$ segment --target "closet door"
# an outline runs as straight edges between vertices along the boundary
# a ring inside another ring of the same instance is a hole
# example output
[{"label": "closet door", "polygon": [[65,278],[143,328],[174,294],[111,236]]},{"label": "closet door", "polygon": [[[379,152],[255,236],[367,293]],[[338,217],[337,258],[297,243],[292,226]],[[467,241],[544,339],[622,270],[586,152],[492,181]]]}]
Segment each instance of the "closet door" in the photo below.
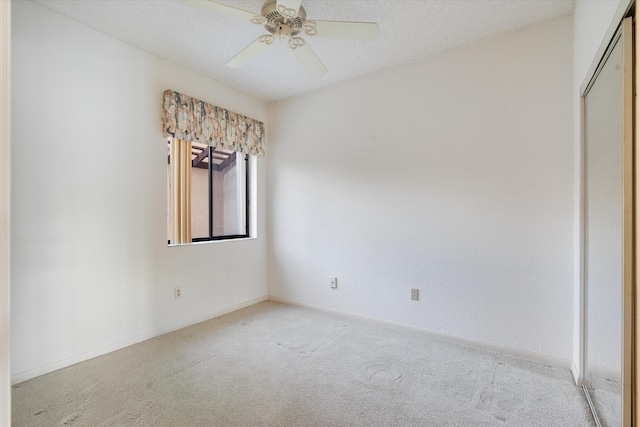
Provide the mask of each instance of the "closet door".
[{"label": "closet door", "polygon": [[632,21],[626,17],[583,96],[584,144],[584,170],[585,222],[584,239],[585,331],[585,389],[596,418],[602,426],[631,426],[631,417],[632,296],[633,250],[632,205],[633,155],[632,148],[633,130],[633,91],[632,87],[633,59]]}]

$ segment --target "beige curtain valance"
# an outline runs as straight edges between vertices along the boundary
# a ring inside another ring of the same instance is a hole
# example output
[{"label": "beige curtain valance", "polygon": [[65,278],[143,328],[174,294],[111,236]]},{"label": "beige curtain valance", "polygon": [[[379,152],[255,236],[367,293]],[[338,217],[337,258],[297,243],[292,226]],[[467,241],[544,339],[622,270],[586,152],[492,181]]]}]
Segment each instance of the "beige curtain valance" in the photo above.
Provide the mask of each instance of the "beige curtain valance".
[{"label": "beige curtain valance", "polygon": [[165,90],[164,97],[162,118],[163,122],[163,133],[165,137],[177,138],[191,142],[200,143],[253,155],[262,158],[265,154],[265,136],[264,123],[259,121],[227,110],[171,90]]}]

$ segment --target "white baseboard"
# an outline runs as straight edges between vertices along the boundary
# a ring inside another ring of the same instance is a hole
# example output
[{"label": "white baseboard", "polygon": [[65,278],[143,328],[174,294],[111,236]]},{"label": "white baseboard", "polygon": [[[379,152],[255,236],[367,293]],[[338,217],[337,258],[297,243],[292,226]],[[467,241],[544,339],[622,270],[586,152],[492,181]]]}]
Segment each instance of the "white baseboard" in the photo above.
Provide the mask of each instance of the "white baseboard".
[{"label": "white baseboard", "polygon": [[11,380],[11,384],[17,384],[38,376],[46,374],[90,359],[145,341],[149,339],[209,320],[268,300],[268,296],[264,296],[240,303],[206,315],[194,318],[182,325],[166,329],[159,330],[144,334],[71,357],[27,371],[12,375]]},{"label": "white baseboard", "polygon": [[525,351],[495,346],[480,342],[437,333],[422,328],[386,321],[361,315],[321,307],[289,300],[275,296],[271,295],[257,298],[193,319],[179,326],[147,333],[84,353],[30,370],[12,375],[10,384],[17,384],[36,377],[133,345],[149,339],[212,319],[268,300],[279,303],[307,308],[360,320],[379,323],[384,326],[417,331],[441,340],[480,349],[513,356],[528,360],[571,369],[576,380],[577,376],[577,369],[574,364],[566,360]]},{"label": "white baseboard", "polygon": [[379,323],[388,327],[395,327],[401,329],[417,331],[423,333],[440,340],[458,344],[474,348],[508,355],[531,361],[567,369],[571,369],[571,361],[564,359],[521,350],[502,347],[471,340],[438,333],[417,327],[378,319],[361,315],[317,306],[298,302],[275,296],[269,295],[268,300],[279,303],[307,308],[315,310],[348,317],[356,319]]},{"label": "white baseboard", "polygon": [[574,381],[576,385],[576,386],[581,387],[583,382],[582,377],[579,370],[576,365],[574,361],[572,361],[571,364],[571,369],[573,376]]},{"label": "white baseboard", "polygon": [[599,376],[603,378],[612,379],[620,379],[621,375],[621,372],[613,369],[590,364],[589,367],[589,373],[595,375]]}]

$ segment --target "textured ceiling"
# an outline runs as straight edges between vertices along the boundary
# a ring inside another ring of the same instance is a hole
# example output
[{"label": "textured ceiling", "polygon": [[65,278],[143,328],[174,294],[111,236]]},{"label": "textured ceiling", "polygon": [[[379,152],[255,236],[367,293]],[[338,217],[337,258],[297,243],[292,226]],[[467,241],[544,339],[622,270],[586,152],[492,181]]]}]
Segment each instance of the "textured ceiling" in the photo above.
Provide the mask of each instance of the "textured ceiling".
[{"label": "textured ceiling", "polygon": [[[309,20],[373,21],[379,24],[380,34],[374,42],[305,38],[328,69],[329,73],[319,78],[311,77],[284,43],[275,43],[241,69],[228,69],[224,63],[265,31],[262,26],[237,21],[193,8],[178,0],[35,0],[39,4],[134,46],[268,102],[308,92],[333,83],[412,61],[463,44],[572,14],[576,0],[302,0]],[[260,12],[264,0],[218,0],[223,3],[254,12]]]}]

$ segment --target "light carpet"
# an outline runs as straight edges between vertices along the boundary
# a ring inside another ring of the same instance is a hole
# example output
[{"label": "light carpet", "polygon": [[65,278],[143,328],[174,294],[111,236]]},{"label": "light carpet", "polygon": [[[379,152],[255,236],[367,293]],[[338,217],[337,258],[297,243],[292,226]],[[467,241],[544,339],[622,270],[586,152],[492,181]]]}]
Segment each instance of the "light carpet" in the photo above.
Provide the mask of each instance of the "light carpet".
[{"label": "light carpet", "polygon": [[15,385],[13,389],[13,426],[300,426],[560,426],[593,426],[586,399],[572,381],[569,370],[438,340],[423,332],[271,302],[265,302]]},{"label": "light carpet", "polygon": [[622,426],[622,387],[620,378],[612,378],[607,376],[591,373],[588,376],[590,388],[590,395],[601,423],[602,427],[617,427]]}]

